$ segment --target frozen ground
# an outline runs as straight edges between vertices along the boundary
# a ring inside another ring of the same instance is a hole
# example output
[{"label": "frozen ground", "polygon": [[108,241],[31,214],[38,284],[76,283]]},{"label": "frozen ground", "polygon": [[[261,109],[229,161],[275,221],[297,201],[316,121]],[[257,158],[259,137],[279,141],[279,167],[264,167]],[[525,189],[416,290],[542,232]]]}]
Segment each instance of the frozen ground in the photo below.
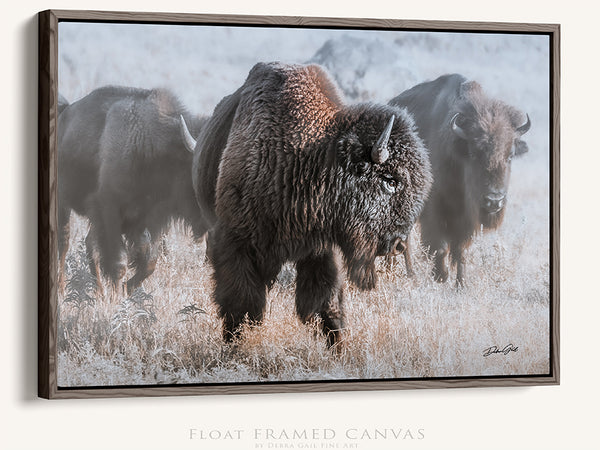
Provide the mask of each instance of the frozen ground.
[{"label": "frozen ground", "polygon": [[[457,292],[450,282],[442,286],[429,280],[429,261],[417,254],[417,276],[411,280],[404,278],[402,265],[393,271],[381,266],[382,282],[377,291],[365,295],[348,286],[348,339],[343,356],[332,356],[293,315],[293,283],[277,285],[271,292],[264,327],[246,332],[245,341],[235,353],[223,348],[219,333],[219,322],[211,302],[210,267],[204,263],[204,246],[195,244],[185,232],[175,226],[166,238],[170,252],[160,260],[156,273],[145,282],[144,289],[153,295],[143,307],[147,314],[135,315],[126,301],[111,304],[101,297],[92,305],[59,302],[59,381],[61,385],[136,384],[306,379],[363,378],[544,373],[548,368],[549,228],[549,49],[547,36],[252,28],[60,23],[59,31],[59,91],[71,102],[108,83],[141,87],[167,87],[175,92],[192,113],[209,114],[220,99],[240,86],[256,61],[319,62],[328,68],[350,101],[387,101],[407,88],[446,73],[457,72],[479,81],[490,95],[499,97],[528,113],[533,124],[526,137],[531,152],[513,162],[510,202],[502,228],[477,238],[468,255],[470,286]],[[73,217],[71,267],[81,261],[77,252],[86,233],[87,221]],[[512,343],[521,349],[507,357],[481,358],[486,347]]]}]

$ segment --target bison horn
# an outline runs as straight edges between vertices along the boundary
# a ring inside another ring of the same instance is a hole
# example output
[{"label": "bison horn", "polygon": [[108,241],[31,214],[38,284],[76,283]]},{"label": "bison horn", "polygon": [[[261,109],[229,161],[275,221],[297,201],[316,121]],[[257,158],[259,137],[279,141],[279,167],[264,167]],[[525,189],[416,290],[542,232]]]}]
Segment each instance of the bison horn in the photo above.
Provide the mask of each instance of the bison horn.
[{"label": "bison horn", "polygon": [[527,119],[526,123],[517,128],[516,131],[518,133],[521,135],[524,134],[530,129],[531,125],[530,119],[527,113],[526,115]]},{"label": "bison horn", "polygon": [[180,130],[182,138],[186,148],[189,152],[193,153],[196,145],[196,140],[192,136],[186,124],[184,117],[180,114]]},{"label": "bison horn", "polygon": [[462,139],[466,140],[468,139],[466,134],[464,130],[456,123],[457,119],[460,115],[460,113],[457,113],[452,117],[451,122],[451,128],[455,135]]},{"label": "bison horn", "polygon": [[373,161],[378,164],[382,164],[387,160],[389,156],[389,152],[387,148],[392,129],[395,119],[395,115],[392,115],[385,129],[374,146],[371,153],[371,157]]}]

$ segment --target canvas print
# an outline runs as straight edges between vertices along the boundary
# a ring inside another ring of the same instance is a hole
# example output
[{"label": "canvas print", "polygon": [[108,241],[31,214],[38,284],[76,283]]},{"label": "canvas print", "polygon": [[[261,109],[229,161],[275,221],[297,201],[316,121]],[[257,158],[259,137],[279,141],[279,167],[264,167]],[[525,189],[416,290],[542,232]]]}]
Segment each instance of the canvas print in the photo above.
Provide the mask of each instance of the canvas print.
[{"label": "canvas print", "polygon": [[118,23],[63,21],[58,28],[57,206],[58,218],[57,384],[59,388],[365,380],[388,380],[549,375],[551,355],[551,50],[549,34],[418,31],[260,26]]}]

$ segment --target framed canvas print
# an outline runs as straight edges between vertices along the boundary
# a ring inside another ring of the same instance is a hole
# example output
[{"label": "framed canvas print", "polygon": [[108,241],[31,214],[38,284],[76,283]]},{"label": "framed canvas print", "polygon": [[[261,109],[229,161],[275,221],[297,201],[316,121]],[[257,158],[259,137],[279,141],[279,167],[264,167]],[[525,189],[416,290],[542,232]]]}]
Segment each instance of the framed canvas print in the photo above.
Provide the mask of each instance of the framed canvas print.
[{"label": "framed canvas print", "polygon": [[559,383],[559,162],[559,25],[74,11],[52,11],[39,13],[39,396],[65,398],[535,385]]}]

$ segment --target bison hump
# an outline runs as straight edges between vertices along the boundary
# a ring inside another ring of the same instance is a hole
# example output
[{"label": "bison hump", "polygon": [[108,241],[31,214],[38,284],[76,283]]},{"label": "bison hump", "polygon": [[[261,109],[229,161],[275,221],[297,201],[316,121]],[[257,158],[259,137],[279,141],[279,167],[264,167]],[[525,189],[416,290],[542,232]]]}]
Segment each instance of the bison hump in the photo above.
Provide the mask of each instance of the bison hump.
[{"label": "bison hump", "polygon": [[342,101],[337,88],[325,70],[317,65],[288,65],[277,63],[258,63],[251,71],[242,89],[240,103],[235,120],[234,128],[244,130],[254,138],[260,136],[262,140],[275,141],[287,152],[295,153],[307,148],[311,143],[321,139],[324,132],[342,106]]},{"label": "bison hump", "polygon": [[[323,165],[324,149],[322,144],[340,109],[340,98],[333,83],[323,69],[316,65],[286,65],[279,63],[259,63],[251,71],[245,83],[236,95],[239,99],[226,144],[219,165],[219,173],[216,185],[216,214],[232,225],[245,226],[240,222],[254,216],[252,223],[273,222],[280,220],[295,220],[296,212],[280,210],[296,204],[299,216],[305,217],[304,191],[297,188],[297,181],[313,178]],[[277,223],[280,229],[289,228],[290,224]],[[304,220],[298,217],[298,224]]]}]

